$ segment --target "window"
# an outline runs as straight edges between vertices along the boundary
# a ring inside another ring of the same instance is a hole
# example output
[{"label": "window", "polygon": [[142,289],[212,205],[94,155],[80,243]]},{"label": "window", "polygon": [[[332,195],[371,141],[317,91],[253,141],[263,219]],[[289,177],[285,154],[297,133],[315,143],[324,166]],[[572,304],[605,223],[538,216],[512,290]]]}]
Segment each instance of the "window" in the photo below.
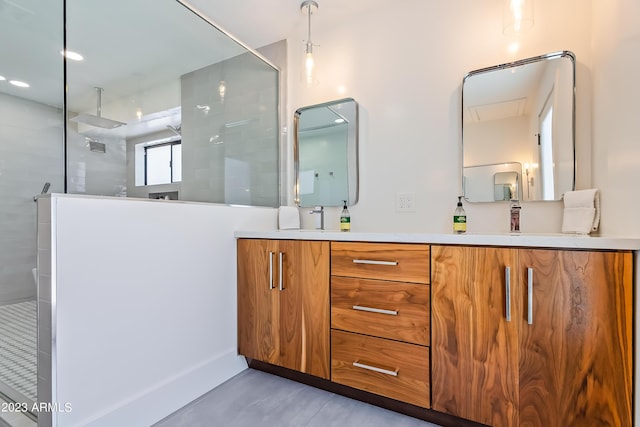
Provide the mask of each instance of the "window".
[{"label": "window", "polygon": [[145,162],[144,173],[144,185],[151,185],[166,184],[176,182],[180,182],[182,178],[182,164],[181,141],[175,141],[167,143],[148,146],[144,147]]},{"label": "window", "polygon": [[552,136],[553,122],[553,107],[549,101],[551,94],[539,118],[540,125],[538,142],[540,154],[540,164],[542,187],[542,200],[555,200],[554,164],[553,155],[553,140]]}]

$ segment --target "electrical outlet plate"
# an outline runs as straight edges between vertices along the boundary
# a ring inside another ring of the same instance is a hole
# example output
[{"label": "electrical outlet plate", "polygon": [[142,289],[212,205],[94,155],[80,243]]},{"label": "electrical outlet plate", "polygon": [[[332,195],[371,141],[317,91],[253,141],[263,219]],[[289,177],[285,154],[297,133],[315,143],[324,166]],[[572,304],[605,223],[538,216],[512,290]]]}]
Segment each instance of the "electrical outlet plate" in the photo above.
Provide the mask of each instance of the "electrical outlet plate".
[{"label": "electrical outlet plate", "polygon": [[415,193],[409,192],[404,192],[402,193],[396,193],[396,211],[401,212],[415,212]]}]

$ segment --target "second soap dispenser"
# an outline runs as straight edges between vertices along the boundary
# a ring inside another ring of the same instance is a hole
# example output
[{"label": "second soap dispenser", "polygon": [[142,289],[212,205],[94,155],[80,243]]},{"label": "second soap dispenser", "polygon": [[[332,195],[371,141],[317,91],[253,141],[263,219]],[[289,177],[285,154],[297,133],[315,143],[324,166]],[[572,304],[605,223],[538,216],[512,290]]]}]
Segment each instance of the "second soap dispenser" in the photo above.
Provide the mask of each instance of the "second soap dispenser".
[{"label": "second soap dispenser", "polygon": [[466,233],[467,227],[466,213],[463,207],[462,200],[462,196],[459,196],[457,206],[454,212],[453,217],[453,232],[457,234],[462,234]]},{"label": "second soap dispenser", "polygon": [[343,203],[343,208],[341,212],[340,221],[340,231],[343,232],[349,232],[350,230],[350,214],[347,208],[347,201],[343,199],[344,205]]}]

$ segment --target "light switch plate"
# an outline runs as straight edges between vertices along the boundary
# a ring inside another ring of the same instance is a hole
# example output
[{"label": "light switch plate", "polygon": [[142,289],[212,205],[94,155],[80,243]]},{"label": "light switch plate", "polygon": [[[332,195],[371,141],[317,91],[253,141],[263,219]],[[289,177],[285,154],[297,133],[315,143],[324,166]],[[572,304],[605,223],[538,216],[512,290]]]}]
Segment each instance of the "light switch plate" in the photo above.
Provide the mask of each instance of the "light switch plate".
[{"label": "light switch plate", "polygon": [[396,193],[396,212],[415,212],[415,193],[411,192],[404,192],[402,193]]}]

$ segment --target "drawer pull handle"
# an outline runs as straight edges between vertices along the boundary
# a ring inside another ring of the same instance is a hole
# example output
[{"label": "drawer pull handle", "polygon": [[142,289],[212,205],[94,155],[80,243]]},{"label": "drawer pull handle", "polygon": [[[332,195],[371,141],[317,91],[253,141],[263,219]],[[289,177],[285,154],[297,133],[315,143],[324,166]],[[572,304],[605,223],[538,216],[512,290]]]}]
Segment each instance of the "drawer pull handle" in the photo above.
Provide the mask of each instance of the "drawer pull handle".
[{"label": "drawer pull handle", "polygon": [[274,252],[269,252],[269,290],[274,289],[273,270],[273,258]]},{"label": "drawer pull handle", "polygon": [[355,264],[363,264],[376,265],[380,265],[397,266],[399,262],[395,261],[382,261],[374,260],[358,259],[354,259],[353,262]]},{"label": "drawer pull handle", "polygon": [[395,310],[391,310],[381,309],[376,308],[357,305],[353,305],[351,309],[362,311],[376,313],[390,315],[397,316],[399,311]]},{"label": "drawer pull handle", "polygon": [[527,286],[528,296],[527,300],[528,306],[527,313],[528,311],[527,322],[531,326],[533,323],[533,268],[527,268]]},{"label": "drawer pull handle", "polygon": [[398,375],[398,368],[394,371],[376,367],[370,365],[359,363],[358,361],[354,361],[356,362],[353,362],[353,366],[364,369],[373,371],[392,376],[397,377]]},{"label": "drawer pull handle", "polygon": [[284,255],[281,251],[279,254],[279,290],[282,291],[284,290],[283,275],[283,259]]},{"label": "drawer pull handle", "polygon": [[505,310],[506,312],[506,321],[509,322],[511,321],[511,292],[510,267],[505,267],[505,282],[506,290],[505,294],[506,304]]}]

